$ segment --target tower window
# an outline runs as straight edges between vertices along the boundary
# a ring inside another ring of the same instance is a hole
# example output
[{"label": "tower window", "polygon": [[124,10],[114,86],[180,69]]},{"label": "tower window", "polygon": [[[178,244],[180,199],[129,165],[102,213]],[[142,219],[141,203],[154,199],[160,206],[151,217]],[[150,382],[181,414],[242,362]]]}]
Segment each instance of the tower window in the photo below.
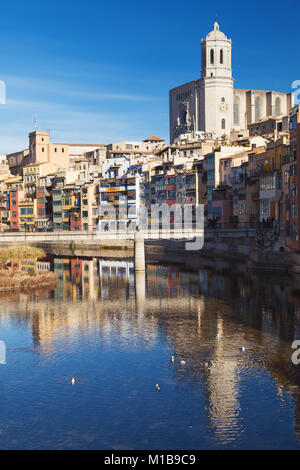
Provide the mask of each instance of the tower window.
[{"label": "tower window", "polygon": [[211,49],[210,54],[210,63],[213,64],[214,64],[214,51],[215,50]]},{"label": "tower window", "polygon": [[223,64],[223,51],[221,48],[220,53],[220,64]]},{"label": "tower window", "polygon": [[223,118],[221,122],[221,129],[225,130],[226,125],[225,127],[226,122],[225,124],[225,119]]},{"label": "tower window", "polygon": [[277,116],[281,114],[281,104],[280,99],[278,96],[275,101],[275,116]]},{"label": "tower window", "polygon": [[259,121],[261,114],[261,101],[259,97],[256,97],[255,102],[255,120],[256,122]]},{"label": "tower window", "polygon": [[239,99],[237,96],[234,98],[233,111],[233,124],[235,125],[239,125]]}]

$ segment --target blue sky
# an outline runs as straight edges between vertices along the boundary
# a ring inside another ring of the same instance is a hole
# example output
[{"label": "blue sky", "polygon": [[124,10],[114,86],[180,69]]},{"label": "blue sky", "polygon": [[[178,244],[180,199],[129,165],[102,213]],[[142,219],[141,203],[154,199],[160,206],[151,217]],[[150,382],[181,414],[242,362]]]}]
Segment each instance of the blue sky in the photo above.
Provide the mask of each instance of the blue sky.
[{"label": "blue sky", "polygon": [[222,31],[233,40],[233,73],[236,88],[272,89],[289,92],[293,80],[300,79],[299,45],[299,21],[300,5],[298,1],[288,5],[276,0],[253,1],[244,5],[239,1],[225,1],[204,2],[193,0],[186,2],[163,0],[159,1],[113,0],[104,2],[100,0],[68,0],[44,2],[34,0],[22,1],[2,0],[0,28],[0,79],[6,82],[7,104],[0,106],[0,154],[19,150],[27,146],[29,131],[33,130],[35,117],[41,130],[51,129],[51,141],[106,143],[125,139],[139,140],[153,134],[168,139],[168,89],[200,77],[200,42],[211,29],[216,15]]}]

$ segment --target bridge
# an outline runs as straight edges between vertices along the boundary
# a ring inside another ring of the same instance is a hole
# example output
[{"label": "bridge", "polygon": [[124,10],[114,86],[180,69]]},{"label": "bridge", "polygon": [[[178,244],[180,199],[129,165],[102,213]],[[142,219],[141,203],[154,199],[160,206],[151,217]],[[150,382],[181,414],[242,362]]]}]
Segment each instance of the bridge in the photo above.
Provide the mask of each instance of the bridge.
[{"label": "bridge", "polygon": [[30,244],[40,246],[49,244],[62,243],[71,245],[90,243],[94,245],[101,244],[119,242],[125,244],[130,241],[134,241],[135,263],[135,271],[145,271],[145,255],[144,240],[177,240],[186,241],[186,250],[200,250],[204,242],[204,229],[182,228],[184,229],[163,229],[143,231],[131,230],[114,231],[110,230],[106,231],[65,231],[43,232],[2,232],[0,236],[0,244],[17,245],[25,245]]},{"label": "bridge", "polygon": [[[105,231],[70,231],[36,232],[2,232],[0,235],[0,243],[18,243],[22,244],[26,243],[31,244],[43,242],[78,242],[88,242],[92,241],[107,242],[114,240],[124,241],[129,240],[135,240],[136,235],[138,232],[134,230],[111,231],[113,230]],[[153,230],[143,231],[145,241],[154,239],[163,240],[167,239],[182,240],[191,240],[197,237],[204,237],[204,229],[171,229],[169,230],[162,229],[158,230]]]}]

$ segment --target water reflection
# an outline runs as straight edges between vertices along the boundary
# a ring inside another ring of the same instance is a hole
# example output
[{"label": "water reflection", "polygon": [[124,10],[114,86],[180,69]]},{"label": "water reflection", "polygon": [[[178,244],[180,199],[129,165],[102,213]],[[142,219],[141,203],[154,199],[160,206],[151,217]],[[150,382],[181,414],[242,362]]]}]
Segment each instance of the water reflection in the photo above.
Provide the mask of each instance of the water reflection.
[{"label": "water reflection", "polygon": [[[3,324],[8,337],[16,324],[31,330],[32,340],[32,354],[39,358],[36,367],[47,367],[56,371],[66,364],[83,363],[86,375],[93,374],[95,384],[104,380],[117,381],[116,377],[111,378],[112,368],[117,368],[120,378],[129,364],[122,362],[124,353],[134,352],[130,370],[120,385],[123,395],[119,398],[124,404],[116,419],[120,426],[105,428],[106,439],[100,437],[103,430],[98,422],[94,428],[91,423],[91,446],[111,448],[113,442],[133,448],[155,448],[156,442],[154,415],[160,424],[160,442],[156,448],[220,448],[224,447],[249,448],[299,448],[300,426],[299,390],[300,380],[299,368],[291,363],[291,342],[300,338],[300,302],[296,289],[297,281],[290,278],[229,272],[221,269],[204,267],[190,273],[177,266],[148,265],[146,272],[135,275],[133,262],[91,259],[49,258],[40,265],[30,265],[30,269],[53,269],[59,277],[57,289],[1,296],[0,331]],[[144,403],[139,412],[131,402],[132,394],[142,392],[150,377],[155,385],[159,374],[162,391],[168,390],[165,406],[162,410],[155,396],[149,396],[149,411]],[[91,369],[96,357],[108,361],[101,373]],[[91,389],[87,390],[81,414],[88,414]],[[137,391],[127,392],[126,380],[136,382]],[[136,428],[128,426],[128,417],[131,413]],[[64,439],[59,445],[67,447],[72,439]],[[0,432],[0,444],[9,447]],[[13,269],[26,269],[20,261]],[[54,437],[49,446],[59,447]],[[16,343],[13,352],[23,352]],[[121,365],[115,365],[116,350]],[[170,362],[171,353],[175,353],[175,363]],[[294,433],[289,427],[294,422]],[[107,390],[111,397],[115,391]]]}]

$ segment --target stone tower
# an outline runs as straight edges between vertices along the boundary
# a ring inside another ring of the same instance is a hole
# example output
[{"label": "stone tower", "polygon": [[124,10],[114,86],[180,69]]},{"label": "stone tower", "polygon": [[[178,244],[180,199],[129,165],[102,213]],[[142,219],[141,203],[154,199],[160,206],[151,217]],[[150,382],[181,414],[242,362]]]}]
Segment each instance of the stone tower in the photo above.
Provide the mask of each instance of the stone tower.
[{"label": "stone tower", "polygon": [[199,124],[199,129],[208,132],[216,132],[218,137],[229,136],[232,128],[233,112],[233,82],[231,64],[231,40],[226,37],[224,33],[219,30],[219,26],[216,21],[212,30],[201,43],[201,76],[200,91]]}]

